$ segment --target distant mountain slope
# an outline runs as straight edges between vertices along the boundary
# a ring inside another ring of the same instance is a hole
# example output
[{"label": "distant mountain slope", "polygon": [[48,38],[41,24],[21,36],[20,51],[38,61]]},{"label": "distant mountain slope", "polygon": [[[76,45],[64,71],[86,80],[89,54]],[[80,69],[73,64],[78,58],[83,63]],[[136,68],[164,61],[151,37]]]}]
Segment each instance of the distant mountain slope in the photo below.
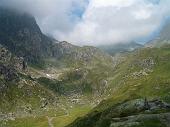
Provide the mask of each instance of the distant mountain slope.
[{"label": "distant mountain slope", "polygon": [[116,67],[117,69],[115,74],[115,78],[112,83],[114,90],[110,93],[112,94],[110,99],[106,99],[95,108],[87,115],[81,118],[79,118],[74,122],[67,127],[70,127],[120,127],[157,127],[155,126],[164,127],[169,127],[170,123],[169,124],[170,112],[170,97],[169,93],[170,89],[170,82],[169,78],[170,74],[170,67],[169,69],[170,63],[169,59],[170,57],[170,46],[168,45],[159,48],[146,48],[138,50],[126,56],[123,62]]},{"label": "distant mountain slope", "polygon": [[157,37],[151,41],[145,44],[147,48],[148,47],[159,47],[166,44],[170,44],[170,21],[168,21],[164,26]]},{"label": "distant mountain slope", "polygon": [[120,53],[132,51],[138,48],[144,47],[143,46],[143,45],[133,42],[129,43],[122,43],[109,45],[105,45],[99,46],[99,48],[112,55],[117,54],[115,53]]}]

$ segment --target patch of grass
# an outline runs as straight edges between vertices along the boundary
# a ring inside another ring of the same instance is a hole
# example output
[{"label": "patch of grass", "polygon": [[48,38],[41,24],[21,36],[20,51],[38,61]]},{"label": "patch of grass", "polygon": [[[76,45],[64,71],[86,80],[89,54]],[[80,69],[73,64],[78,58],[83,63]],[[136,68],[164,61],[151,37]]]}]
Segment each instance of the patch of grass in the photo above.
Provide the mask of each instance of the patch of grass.
[{"label": "patch of grass", "polygon": [[54,118],[53,124],[54,122],[55,127],[64,127],[69,124],[73,122],[73,121],[79,117],[81,117],[88,113],[91,109],[91,107],[87,106],[81,106],[83,107],[79,106],[77,106],[69,110],[69,114],[67,117],[67,115],[59,117],[58,116],[55,120]]},{"label": "patch of grass", "polygon": [[32,118],[34,117],[30,117],[26,118],[24,118],[16,119],[15,121],[11,121],[7,122],[7,124],[3,126],[6,127],[48,127],[48,121],[46,117],[40,117]]},{"label": "patch of grass", "polygon": [[166,125],[160,121],[160,120],[155,118],[154,120],[154,118],[152,119],[140,121],[140,124],[139,125],[131,126],[132,127],[166,127]]}]

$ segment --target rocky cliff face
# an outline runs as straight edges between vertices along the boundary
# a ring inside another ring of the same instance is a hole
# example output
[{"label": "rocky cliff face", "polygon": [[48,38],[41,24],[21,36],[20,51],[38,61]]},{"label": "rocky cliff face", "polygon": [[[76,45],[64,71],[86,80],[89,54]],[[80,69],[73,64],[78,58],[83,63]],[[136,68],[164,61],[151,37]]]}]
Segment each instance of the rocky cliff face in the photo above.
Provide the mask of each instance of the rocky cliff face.
[{"label": "rocky cliff face", "polygon": [[26,63],[23,58],[20,58],[16,57],[13,55],[6,49],[0,45],[0,75],[4,77],[0,77],[6,80],[7,81],[17,80],[19,79],[18,72],[19,71],[25,70],[27,65],[26,64]]},{"label": "rocky cliff face", "polygon": [[49,50],[51,50],[50,44],[52,43],[52,40],[43,34],[42,33],[36,22],[34,18],[28,14],[16,12],[15,10],[11,10],[2,8],[0,8],[0,43],[5,46],[13,53],[20,57],[24,57],[27,61],[35,62],[39,60],[40,60],[41,57],[52,55],[51,54]]}]

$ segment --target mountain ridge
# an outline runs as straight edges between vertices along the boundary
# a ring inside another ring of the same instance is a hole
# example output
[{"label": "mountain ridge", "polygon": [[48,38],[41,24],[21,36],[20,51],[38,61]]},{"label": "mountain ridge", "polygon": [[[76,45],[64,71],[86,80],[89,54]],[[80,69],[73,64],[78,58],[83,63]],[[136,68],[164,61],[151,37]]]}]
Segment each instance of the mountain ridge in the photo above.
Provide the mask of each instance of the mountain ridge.
[{"label": "mountain ridge", "polygon": [[122,43],[114,44],[106,45],[98,46],[98,49],[99,47],[102,51],[103,50],[108,53],[112,55],[114,55],[118,53],[132,52],[133,51],[136,49],[141,48],[144,46],[135,42],[130,42],[128,43]]}]

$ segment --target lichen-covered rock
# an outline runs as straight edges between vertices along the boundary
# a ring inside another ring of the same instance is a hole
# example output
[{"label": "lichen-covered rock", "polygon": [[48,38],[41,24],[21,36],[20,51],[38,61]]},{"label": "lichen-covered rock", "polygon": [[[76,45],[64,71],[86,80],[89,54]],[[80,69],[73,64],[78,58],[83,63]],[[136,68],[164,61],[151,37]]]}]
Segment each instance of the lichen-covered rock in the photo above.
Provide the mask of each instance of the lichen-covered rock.
[{"label": "lichen-covered rock", "polygon": [[27,65],[24,59],[22,58],[15,57],[15,56],[11,54],[8,50],[1,45],[0,46],[0,74],[1,78],[2,78],[7,81],[15,81],[13,80],[17,81],[19,80],[18,71],[22,72],[21,71],[26,69],[27,67]]},{"label": "lichen-covered rock", "polygon": [[16,70],[13,68],[9,66],[0,65],[0,75],[2,75],[6,81],[11,81],[20,79],[19,78],[19,77]]}]

